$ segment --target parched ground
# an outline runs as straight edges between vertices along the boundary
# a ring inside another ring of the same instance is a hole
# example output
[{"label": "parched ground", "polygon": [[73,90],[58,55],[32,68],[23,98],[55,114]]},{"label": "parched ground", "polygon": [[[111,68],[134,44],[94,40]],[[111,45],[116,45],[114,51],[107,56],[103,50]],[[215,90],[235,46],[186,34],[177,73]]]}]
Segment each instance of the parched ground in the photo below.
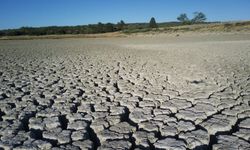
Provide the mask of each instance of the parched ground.
[{"label": "parched ground", "polygon": [[188,34],[157,36],[118,38],[74,39],[46,40],[0,41],[0,149],[85,149],[111,150],[134,149],[210,149],[219,150],[240,149],[245,150],[250,149],[250,40],[250,34],[244,33],[237,34],[229,33]]}]

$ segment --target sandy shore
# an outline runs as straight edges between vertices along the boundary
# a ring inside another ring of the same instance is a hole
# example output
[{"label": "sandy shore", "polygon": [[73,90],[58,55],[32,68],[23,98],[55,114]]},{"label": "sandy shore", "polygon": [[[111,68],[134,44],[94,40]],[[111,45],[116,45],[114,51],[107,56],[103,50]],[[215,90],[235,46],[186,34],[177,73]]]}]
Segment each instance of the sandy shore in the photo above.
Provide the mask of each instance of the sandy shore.
[{"label": "sandy shore", "polygon": [[95,38],[23,40],[0,41],[0,147],[8,149],[17,148],[49,149],[58,147],[62,149],[176,149],[229,149],[250,149],[250,66],[250,33],[174,33],[156,35],[107,38]]}]

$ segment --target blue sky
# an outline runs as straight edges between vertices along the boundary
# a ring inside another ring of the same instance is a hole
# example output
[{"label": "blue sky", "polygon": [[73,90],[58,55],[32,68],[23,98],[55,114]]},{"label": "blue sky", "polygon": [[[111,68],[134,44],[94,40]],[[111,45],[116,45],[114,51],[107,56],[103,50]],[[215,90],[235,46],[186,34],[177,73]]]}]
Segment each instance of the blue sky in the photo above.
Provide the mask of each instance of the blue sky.
[{"label": "blue sky", "polygon": [[115,23],[122,19],[126,22],[148,22],[151,17],[155,17],[157,22],[176,21],[176,17],[181,13],[187,13],[191,18],[194,11],[202,11],[207,15],[208,21],[222,21],[245,20],[250,20],[250,0],[0,0],[0,29],[17,28],[24,26],[32,26],[36,27],[41,26],[47,26],[56,25],[60,26],[65,25],[78,25],[95,23],[100,22],[111,22]]}]

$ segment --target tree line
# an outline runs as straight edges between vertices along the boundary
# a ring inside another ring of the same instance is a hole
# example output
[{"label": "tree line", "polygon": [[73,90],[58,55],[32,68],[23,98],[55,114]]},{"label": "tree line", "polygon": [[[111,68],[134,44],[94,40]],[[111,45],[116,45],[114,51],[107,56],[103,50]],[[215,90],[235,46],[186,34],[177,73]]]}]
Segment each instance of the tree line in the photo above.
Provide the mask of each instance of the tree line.
[{"label": "tree line", "polygon": [[103,33],[119,31],[124,29],[125,28],[125,24],[124,21],[121,21],[116,24],[108,23],[104,24],[100,22],[97,24],[82,25],[76,26],[59,26],[39,27],[22,27],[18,29],[1,30],[0,32],[0,36],[6,36],[25,35],[54,35],[59,34],[57,35],[64,34],[88,34]]},{"label": "tree line", "polygon": [[[37,36],[42,35],[51,35],[72,34],[88,34],[103,33],[119,31],[127,30],[142,29],[158,28],[160,24],[161,25],[167,25],[163,23],[158,24],[153,16],[148,23],[143,23],[127,24],[122,20],[119,22],[115,24],[111,23],[102,23],[100,22],[96,24],[83,25],[75,26],[62,26],[36,27],[22,27],[18,29],[16,29],[0,30],[0,36],[10,36],[29,35],[33,35]],[[189,24],[201,23],[206,21],[206,16],[204,13],[200,12],[196,12],[195,11],[193,19],[189,19],[185,13],[184,13],[177,17],[178,22],[180,23],[169,23],[170,25]]]}]

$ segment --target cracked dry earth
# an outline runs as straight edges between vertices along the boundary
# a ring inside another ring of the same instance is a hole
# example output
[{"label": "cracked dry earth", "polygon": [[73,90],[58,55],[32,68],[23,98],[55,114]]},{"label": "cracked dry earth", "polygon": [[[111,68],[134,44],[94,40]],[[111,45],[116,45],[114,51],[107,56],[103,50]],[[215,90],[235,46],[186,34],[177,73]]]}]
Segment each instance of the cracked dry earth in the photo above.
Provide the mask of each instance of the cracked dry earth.
[{"label": "cracked dry earth", "polygon": [[45,149],[62,150],[66,149],[75,150],[81,149],[98,150],[161,149],[196,149],[233,150],[237,149],[244,150],[250,149],[250,38],[249,34],[236,35],[232,34],[215,34],[211,35],[189,35],[177,37],[141,37],[119,38],[93,39],[30,40],[24,41],[0,41],[0,149]]}]

